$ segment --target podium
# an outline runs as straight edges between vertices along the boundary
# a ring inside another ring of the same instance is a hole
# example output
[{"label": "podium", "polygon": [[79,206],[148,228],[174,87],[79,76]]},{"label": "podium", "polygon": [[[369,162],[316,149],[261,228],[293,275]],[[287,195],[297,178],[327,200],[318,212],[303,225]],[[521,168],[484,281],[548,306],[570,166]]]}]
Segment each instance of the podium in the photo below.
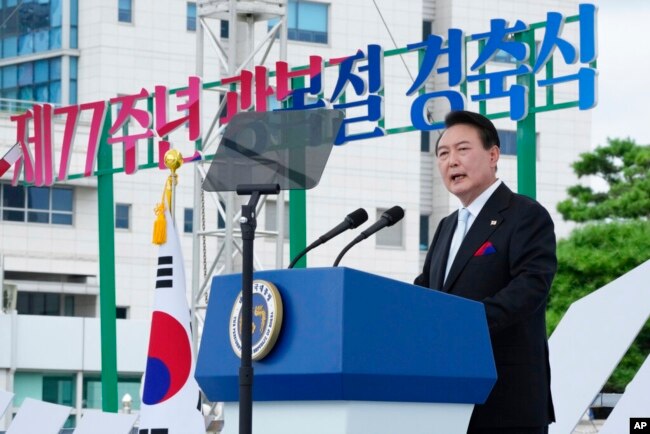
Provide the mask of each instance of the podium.
[{"label": "podium", "polygon": [[[284,311],[281,331],[274,347],[266,357],[254,363],[253,400],[253,431],[260,433],[309,433],[392,434],[400,432],[412,434],[465,433],[474,404],[485,402],[497,378],[483,304],[466,299],[347,268],[314,268],[259,272],[253,277],[273,283],[281,295]],[[241,276],[237,274],[214,277],[195,373],[196,379],[210,401],[225,401],[225,433],[237,433],[237,412],[239,359],[230,344],[231,311],[241,288]]]}]

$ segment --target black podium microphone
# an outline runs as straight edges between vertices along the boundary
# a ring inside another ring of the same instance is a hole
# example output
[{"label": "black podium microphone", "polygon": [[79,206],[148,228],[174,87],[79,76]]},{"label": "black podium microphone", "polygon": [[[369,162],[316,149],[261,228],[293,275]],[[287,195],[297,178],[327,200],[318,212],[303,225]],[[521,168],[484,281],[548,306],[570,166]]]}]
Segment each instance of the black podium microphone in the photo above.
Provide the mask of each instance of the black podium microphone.
[{"label": "black podium microphone", "polygon": [[349,229],[355,228],[362,224],[368,220],[368,214],[363,208],[359,208],[346,216],[342,222],[332,229],[320,237],[301,252],[293,259],[288,268],[293,268],[300,258],[302,258],[306,253],[322,244],[323,244],[336,236]]},{"label": "black podium microphone", "polygon": [[385,227],[391,226],[401,220],[404,216],[404,210],[399,206],[394,206],[383,213],[378,221],[362,232],[340,252],[333,265],[335,267],[337,266],[342,258],[349,249],[358,243],[372,235]]}]

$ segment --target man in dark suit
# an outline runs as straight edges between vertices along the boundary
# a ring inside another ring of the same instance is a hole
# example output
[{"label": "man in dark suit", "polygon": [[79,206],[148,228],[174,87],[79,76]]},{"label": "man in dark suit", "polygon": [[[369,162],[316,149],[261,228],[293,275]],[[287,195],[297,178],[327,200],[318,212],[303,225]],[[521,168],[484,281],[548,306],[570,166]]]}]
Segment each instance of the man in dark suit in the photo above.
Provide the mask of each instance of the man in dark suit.
[{"label": "man in dark suit", "polygon": [[437,164],[446,188],[461,201],[462,207],[441,221],[432,240],[421,274],[414,280],[416,284],[481,302],[485,307],[497,371],[498,379],[486,402],[475,407],[468,429],[470,434],[540,434],[548,432],[548,425],[555,420],[550,388],[550,373],[545,319],[546,301],[557,266],[554,227],[548,212],[536,201],[514,193],[495,176],[501,147],[496,129],[490,120],[474,112],[458,111],[449,113],[445,120],[446,129],[436,143]]}]

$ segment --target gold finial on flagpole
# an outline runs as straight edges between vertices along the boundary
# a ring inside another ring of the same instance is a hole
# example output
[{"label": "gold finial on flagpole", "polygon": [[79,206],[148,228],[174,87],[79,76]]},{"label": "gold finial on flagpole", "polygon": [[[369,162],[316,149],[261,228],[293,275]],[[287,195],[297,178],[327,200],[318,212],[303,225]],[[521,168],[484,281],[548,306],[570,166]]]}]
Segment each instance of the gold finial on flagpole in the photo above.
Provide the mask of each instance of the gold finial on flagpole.
[{"label": "gold finial on flagpole", "polygon": [[170,178],[168,182],[167,187],[170,196],[168,196],[168,202],[172,219],[175,223],[175,189],[178,182],[176,171],[182,166],[183,162],[182,154],[177,149],[169,149],[164,156],[164,164],[171,172]]},{"label": "gold finial on flagpole", "polygon": [[177,169],[181,167],[183,163],[183,158],[180,152],[174,149],[169,149],[164,156],[164,164],[171,172],[166,181],[161,203],[156,206],[155,211],[157,217],[155,222],[152,242],[159,245],[164,244],[166,241],[165,205],[169,209],[172,221],[175,221],[175,188],[177,184]]}]

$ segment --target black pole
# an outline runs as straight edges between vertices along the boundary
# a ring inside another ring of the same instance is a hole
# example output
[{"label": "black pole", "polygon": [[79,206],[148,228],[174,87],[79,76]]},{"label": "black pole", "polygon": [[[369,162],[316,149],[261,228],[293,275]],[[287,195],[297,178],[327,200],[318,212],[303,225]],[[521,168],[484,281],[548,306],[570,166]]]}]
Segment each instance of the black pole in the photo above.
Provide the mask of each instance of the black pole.
[{"label": "black pole", "polygon": [[238,186],[237,193],[241,195],[251,194],[248,204],[242,206],[242,215],[240,223],[242,233],[243,249],[242,255],[243,259],[242,270],[242,304],[241,319],[242,323],[241,334],[242,347],[241,352],[241,361],[239,373],[239,434],[252,434],[252,390],[254,370],[252,366],[252,322],[253,270],[253,255],[256,224],[256,207],[261,194],[277,194],[280,189],[278,184],[269,186],[263,185]]}]

